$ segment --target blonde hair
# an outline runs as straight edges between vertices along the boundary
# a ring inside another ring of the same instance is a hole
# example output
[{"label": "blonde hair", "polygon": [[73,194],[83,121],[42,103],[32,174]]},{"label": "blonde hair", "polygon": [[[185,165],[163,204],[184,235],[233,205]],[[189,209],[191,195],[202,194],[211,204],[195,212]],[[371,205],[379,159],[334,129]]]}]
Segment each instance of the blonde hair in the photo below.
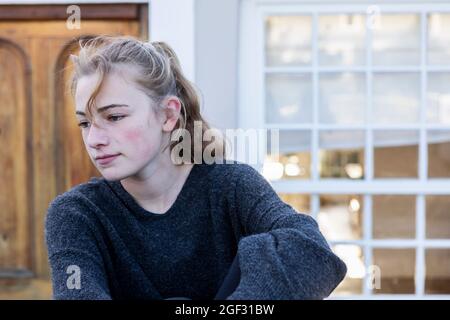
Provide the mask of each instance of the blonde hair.
[{"label": "blonde hair", "polygon": [[[194,138],[194,122],[201,121],[202,127],[202,137],[207,129],[211,129],[209,125],[203,118],[200,112],[200,100],[194,85],[185,77],[182,71],[179,60],[172,48],[164,42],[145,42],[130,36],[113,36],[103,35],[92,38],[79,39],[80,50],[78,56],[70,55],[74,66],[74,71],[70,87],[72,96],[75,96],[78,79],[84,76],[96,73],[100,75],[99,80],[87,104],[87,114],[92,116],[92,110],[96,97],[100,91],[105,77],[116,65],[128,64],[138,67],[138,76],[133,79],[158,106],[167,96],[175,96],[180,100],[182,108],[179,119],[173,131],[180,129],[186,129],[190,136]],[[225,156],[225,144],[223,139],[215,138],[215,150],[220,150],[222,154],[211,154],[215,156]],[[176,141],[172,141],[164,149],[170,146],[171,151],[183,135],[182,133]],[[194,139],[191,139],[191,159],[194,163]],[[202,154],[208,144],[202,139]]]}]

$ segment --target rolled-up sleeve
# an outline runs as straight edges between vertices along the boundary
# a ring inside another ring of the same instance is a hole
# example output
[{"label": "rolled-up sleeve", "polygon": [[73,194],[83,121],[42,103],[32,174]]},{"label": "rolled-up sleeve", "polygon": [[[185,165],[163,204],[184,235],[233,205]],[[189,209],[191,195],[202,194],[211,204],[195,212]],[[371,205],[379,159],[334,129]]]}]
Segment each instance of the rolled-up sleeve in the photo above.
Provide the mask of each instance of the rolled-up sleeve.
[{"label": "rolled-up sleeve", "polygon": [[299,213],[281,200],[272,187],[258,171],[248,165],[240,164],[234,172],[234,208],[243,234],[238,243],[239,264],[241,271],[241,280],[235,292],[228,297],[229,300],[252,299],[258,300],[273,299],[323,299],[329,296],[345,276],[347,269],[343,261],[332,252],[326,240],[321,233],[315,220],[306,214]]}]

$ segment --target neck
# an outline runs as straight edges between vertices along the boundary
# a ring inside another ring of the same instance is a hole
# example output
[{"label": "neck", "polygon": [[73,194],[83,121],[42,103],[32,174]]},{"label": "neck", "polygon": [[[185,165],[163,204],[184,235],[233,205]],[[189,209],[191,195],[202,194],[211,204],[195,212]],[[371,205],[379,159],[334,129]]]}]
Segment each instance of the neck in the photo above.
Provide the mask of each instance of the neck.
[{"label": "neck", "polygon": [[144,208],[155,213],[167,211],[176,199],[183,186],[186,179],[193,165],[191,164],[177,165],[173,164],[170,158],[170,151],[168,147],[167,150],[151,162],[147,167],[137,174],[120,181],[125,190]]}]

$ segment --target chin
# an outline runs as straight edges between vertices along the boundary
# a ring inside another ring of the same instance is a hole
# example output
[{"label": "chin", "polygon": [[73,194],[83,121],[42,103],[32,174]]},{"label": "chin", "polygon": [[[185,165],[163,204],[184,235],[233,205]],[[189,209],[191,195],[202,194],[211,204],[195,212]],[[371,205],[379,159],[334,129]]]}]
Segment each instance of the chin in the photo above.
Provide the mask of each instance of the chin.
[{"label": "chin", "polygon": [[126,174],[125,174],[114,168],[106,168],[108,169],[99,170],[101,174],[103,177],[104,178],[109,181],[115,181],[122,180],[128,177],[130,175]]}]

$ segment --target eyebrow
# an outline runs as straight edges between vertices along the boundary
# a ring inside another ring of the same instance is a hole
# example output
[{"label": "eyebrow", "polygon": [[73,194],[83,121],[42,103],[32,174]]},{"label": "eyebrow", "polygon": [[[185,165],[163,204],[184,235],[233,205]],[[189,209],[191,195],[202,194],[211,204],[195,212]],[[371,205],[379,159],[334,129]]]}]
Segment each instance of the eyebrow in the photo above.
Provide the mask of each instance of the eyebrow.
[{"label": "eyebrow", "polygon": [[[104,106],[97,109],[98,112],[101,113],[111,108],[120,107],[129,107],[128,105],[124,104],[109,104],[111,105]],[[86,114],[84,112],[80,111],[76,111],[76,114],[79,115],[85,116]]]}]

